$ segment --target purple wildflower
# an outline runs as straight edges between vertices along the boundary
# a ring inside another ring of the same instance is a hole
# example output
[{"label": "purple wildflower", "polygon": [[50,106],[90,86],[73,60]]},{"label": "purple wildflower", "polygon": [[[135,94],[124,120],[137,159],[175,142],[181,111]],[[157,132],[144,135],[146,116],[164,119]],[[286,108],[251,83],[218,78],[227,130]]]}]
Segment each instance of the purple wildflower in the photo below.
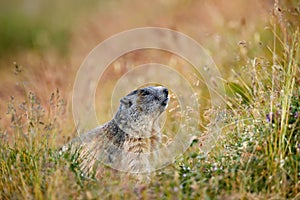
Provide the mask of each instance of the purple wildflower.
[{"label": "purple wildflower", "polygon": [[272,122],[271,121],[271,117],[273,122],[273,113],[271,112],[268,114],[266,114],[266,118],[268,123]]}]

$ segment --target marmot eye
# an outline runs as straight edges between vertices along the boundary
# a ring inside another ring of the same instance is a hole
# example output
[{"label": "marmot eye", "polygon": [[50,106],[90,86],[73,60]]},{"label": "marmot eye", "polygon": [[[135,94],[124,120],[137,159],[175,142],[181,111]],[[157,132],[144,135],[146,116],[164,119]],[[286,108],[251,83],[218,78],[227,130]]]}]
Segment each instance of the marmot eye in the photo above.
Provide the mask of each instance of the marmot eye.
[{"label": "marmot eye", "polygon": [[150,94],[151,93],[147,90],[141,90],[141,94],[142,96],[146,96]]}]

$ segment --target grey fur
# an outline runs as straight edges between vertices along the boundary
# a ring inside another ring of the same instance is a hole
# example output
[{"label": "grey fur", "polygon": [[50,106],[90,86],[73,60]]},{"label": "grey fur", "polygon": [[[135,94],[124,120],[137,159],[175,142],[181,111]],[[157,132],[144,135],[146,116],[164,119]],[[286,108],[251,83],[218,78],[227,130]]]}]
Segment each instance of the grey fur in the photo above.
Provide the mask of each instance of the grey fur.
[{"label": "grey fur", "polygon": [[167,88],[151,86],[133,91],[121,99],[119,107],[113,119],[106,123],[73,140],[68,144],[63,147],[63,151],[69,150],[72,152],[79,150],[79,154],[80,168],[85,175],[90,175],[96,169],[99,161],[114,168],[135,173],[146,172],[151,169],[149,161],[158,158],[153,158],[152,152],[158,149],[161,138],[160,128],[158,122],[159,117],[166,108],[169,100]]}]

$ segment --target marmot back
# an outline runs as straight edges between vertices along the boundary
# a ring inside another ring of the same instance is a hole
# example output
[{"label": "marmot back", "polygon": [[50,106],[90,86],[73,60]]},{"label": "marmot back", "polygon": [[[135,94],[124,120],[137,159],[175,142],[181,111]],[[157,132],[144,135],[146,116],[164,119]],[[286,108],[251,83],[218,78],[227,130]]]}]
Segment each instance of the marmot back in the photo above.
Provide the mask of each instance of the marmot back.
[{"label": "marmot back", "polygon": [[150,171],[149,159],[158,159],[153,157],[153,151],[157,150],[160,144],[161,137],[160,128],[158,122],[159,117],[166,108],[169,100],[168,95],[168,89],[160,86],[156,87],[153,86],[139,89],[133,91],[121,99],[119,107],[113,119],[105,124],[96,128],[81,136],[71,141],[70,143],[63,147],[63,151],[70,150],[74,153],[75,151],[79,151],[80,168],[85,175],[90,175],[97,167],[100,162],[109,165],[113,168],[134,173]]}]

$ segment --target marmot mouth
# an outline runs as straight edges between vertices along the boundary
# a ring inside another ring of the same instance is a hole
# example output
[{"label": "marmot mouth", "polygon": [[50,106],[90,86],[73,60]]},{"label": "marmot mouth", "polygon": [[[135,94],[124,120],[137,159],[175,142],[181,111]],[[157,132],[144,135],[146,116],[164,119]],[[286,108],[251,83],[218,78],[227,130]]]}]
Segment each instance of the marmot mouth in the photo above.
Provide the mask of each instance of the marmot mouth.
[{"label": "marmot mouth", "polygon": [[169,98],[165,98],[167,99],[164,99],[161,103],[162,106],[166,107],[168,104]]}]

